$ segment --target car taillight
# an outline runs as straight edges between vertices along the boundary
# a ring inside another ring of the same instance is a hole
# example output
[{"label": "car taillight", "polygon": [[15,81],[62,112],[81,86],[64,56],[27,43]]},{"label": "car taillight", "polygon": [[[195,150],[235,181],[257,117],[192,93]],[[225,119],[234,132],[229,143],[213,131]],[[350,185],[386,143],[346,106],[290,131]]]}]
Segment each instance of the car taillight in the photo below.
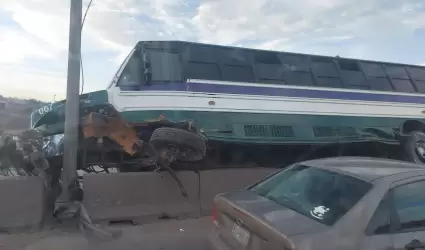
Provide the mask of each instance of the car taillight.
[{"label": "car taillight", "polygon": [[217,228],[219,228],[219,224],[217,218],[217,210],[215,204],[213,204],[212,211],[212,217],[213,225]]},{"label": "car taillight", "polygon": [[212,211],[212,218],[213,222],[216,222],[217,221],[216,208],[215,204],[213,204]]},{"label": "car taillight", "polygon": [[215,203],[213,203],[212,210],[212,222],[213,226],[212,228],[213,232],[217,233],[215,234],[219,233],[219,227],[220,229],[219,223],[217,219],[217,211]]}]

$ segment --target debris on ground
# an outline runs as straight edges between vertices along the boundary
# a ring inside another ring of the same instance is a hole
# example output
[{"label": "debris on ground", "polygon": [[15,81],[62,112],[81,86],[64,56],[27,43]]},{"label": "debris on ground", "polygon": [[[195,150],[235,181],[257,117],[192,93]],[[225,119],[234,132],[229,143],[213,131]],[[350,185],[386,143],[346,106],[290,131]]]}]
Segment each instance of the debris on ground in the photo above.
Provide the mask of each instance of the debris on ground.
[{"label": "debris on ground", "polygon": [[[53,204],[60,192],[60,185],[55,185],[52,181],[48,161],[43,155],[41,148],[42,146],[42,137],[38,135],[35,131],[31,131],[25,132],[19,137],[4,134],[0,135],[0,176],[10,177],[17,176],[40,176],[44,181],[46,190],[46,194],[49,199],[47,209],[51,209]],[[83,205],[80,203],[83,195],[75,199],[79,206],[80,224],[80,229],[89,240],[102,241],[116,239],[120,237],[120,230],[105,230],[93,224]],[[52,214],[55,218],[58,211]]]},{"label": "debris on ground", "polygon": [[48,163],[43,157],[41,151],[42,138],[35,132],[30,131],[28,132],[24,132],[20,137],[4,134],[0,135],[0,176],[37,176],[42,175],[46,177],[45,173],[48,169]]}]

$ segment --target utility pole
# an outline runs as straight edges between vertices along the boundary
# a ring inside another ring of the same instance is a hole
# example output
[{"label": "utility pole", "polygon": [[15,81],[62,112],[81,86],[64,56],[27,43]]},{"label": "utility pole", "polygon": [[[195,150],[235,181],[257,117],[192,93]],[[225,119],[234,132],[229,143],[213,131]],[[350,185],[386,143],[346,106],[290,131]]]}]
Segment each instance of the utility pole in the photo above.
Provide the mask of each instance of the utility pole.
[{"label": "utility pole", "polygon": [[70,0],[71,7],[70,12],[69,46],[68,60],[67,87],[65,110],[64,154],[63,157],[63,170],[61,174],[62,192],[57,202],[62,204],[70,202],[69,186],[75,183],[77,176],[77,157],[78,139],[79,117],[79,104],[80,76],[81,44],[82,3],[82,0]]}]

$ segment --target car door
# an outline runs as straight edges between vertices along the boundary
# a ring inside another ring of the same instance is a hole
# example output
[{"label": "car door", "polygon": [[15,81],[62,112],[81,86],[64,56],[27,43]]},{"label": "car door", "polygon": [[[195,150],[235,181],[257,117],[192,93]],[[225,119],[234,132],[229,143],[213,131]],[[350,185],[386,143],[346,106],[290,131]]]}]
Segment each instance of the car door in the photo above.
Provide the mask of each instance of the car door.
[{"label": "car door", "polygon": [[391,229],[392,233],[391,236],[393,244],[395,250],[407,249],[411,250],[418,249],[425,249],[425,176],[417,176],[419,177],[409,178],[396,182],[391,185]]}]

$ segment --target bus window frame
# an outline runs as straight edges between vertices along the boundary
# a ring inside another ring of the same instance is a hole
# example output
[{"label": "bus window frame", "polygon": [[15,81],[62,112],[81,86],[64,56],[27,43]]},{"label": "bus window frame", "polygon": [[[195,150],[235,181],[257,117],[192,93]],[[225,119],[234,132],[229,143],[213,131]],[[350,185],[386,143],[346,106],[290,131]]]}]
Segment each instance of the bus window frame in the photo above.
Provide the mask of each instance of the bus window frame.
[{"label": "bus window frame", "polygon": [[118,83],[124,70],[124,69],[128,63],[130,59],[134,55],[137,50],[136,48],[133,48],[129,54],[127,56],[115,74],[112,81],[111,82],[107,88],[108,89],[114,86],[114,87],[118,87]]}]

